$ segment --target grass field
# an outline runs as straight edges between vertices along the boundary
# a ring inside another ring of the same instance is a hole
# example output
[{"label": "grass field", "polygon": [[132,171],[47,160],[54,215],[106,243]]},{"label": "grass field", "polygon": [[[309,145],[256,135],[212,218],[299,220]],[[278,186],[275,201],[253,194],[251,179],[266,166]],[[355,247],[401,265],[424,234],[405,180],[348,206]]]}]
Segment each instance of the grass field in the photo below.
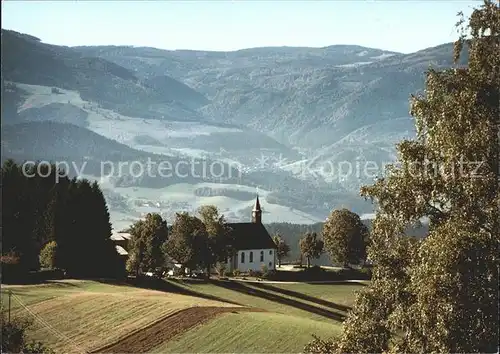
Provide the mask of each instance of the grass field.
[{"label": "grass field", "polygon": [[[48,284],[23,286],[3,286],[2,297],[2,305],[6,305],[6,297],[5,290],[12,290],[30,310],[34,314],[51,326],[47,327],[36,321],[29,334],[32,339],[39,340],[53,347],[56,351],[69,352],[90,350],[116,340],[133,331],[141,328],[168,314],[187,307],[198,306],[230,306],[230,304],[186,295],[122,286],[111,285],[90,281],[56,281]],[[31,317],[26,310],[22,308],[18,302],[12,299],[12,317],[21,316]]]},{"label": "grass field", "polygon": [[180,353],[184,352],[193,353],[248,353],[252,352],[263,353],[283,353],[300,352],[306,343],[312,340],[311,333],[326,338],[332,337],[339,332],[340,327],[334,323],[327,323],[299,317],[273,313],[229,313],[220,316],[206,324],[196,328],[154,349],[154,353]]},{"label": "grass field", "polygon": [[[122,285],[113,285],[90,281],[63,280],[39,285],[7,286],[28,308],[31,312],[43,320],[44,324],[36,323],[29,333],[30,337],[48,344],[59,352],[92,351],[114,342],[113,350],[126,348],[129,342],[136,352],[260,352],[300,352],[313,334],[328,338],[339,333],[342,320],[352,303],[355,291],[363,287],[358,284],[274,284],[214,281],[209,283],[173,281],[166,282],[163,292]],[[12,300],[12,316],[27,315],[28,311]],[[2,301],[5,307],[5,293],[2,293]]]}]

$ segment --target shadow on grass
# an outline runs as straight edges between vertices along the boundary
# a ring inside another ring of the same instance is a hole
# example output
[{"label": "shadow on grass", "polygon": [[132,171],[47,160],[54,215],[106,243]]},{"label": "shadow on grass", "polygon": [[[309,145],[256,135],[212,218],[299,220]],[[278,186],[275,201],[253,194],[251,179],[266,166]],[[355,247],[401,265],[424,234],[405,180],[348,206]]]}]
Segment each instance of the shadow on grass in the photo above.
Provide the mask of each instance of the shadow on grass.
[{"label": "shadow on grass", "polygon": [[269,284],[261,283],[256,282],[252,284],[253,286],[279,293],[311,302],[327,307],[337,310],[343,311],[345,312],[350,311],[351,307],[334,303],[330,301],[325,300],[308,295],[294,291],[273,286]]},{"label": "shadow on grass", "polygon": [[294,307],[314,314],[338,321],[344,321],[345,315],[335,312],[334,312],[301,302],[296,300],[290,299],[264,291],[247,286],[242,283],[233,281],[226,281],[212,280],[212,284],[219,286],[248,295],[262,298],[267,300]]},{"label": "shadow on grass", "polygon": [[353,281],[322,281],[318,282],[314,281],[306,282],[308,281],[301,282],[303,283],[313,285],[333,285],[331,284],[338,285],[361,286],[367,286],[367,284],[368,280],[357,280]]},{"label": "shadow on grass", "polygon": [[167,281],[162,279],[148,278],[129,278],[125,281],[118,281],[101,279],[96,281],[110,285],[123,286],[130,286],[142,289],[154,290],[190,296],[202,298],[210,300],[228,303],[235,305],[244,306],[240,304],[223,298],[212,295],[205,294],[200,292],[185,288],[173,281]]}]

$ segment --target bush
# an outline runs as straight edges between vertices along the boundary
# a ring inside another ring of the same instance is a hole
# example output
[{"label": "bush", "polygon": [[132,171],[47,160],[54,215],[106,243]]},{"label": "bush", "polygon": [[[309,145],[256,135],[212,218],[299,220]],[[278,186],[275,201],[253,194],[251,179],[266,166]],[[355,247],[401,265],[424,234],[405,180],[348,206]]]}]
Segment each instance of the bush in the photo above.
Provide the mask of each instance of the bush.
[{"label": "bush", "polygon": [[54,241],[50,241],[52,242],[49,242],[41,249],[39,257],[40,265],[42,268],[49,269],[53,269],[56,267],[57,247],[57,243]]},{"label": "bush", "polygon": [[237,277],[241,275],[241,273],[239,269],[234,269],[232,273],[233,273],[233,276]]},{"label": "bush", "polygon": [[226,274],[226,265],[223,263],[222,262],[218,262],[215,266],[215,270],[220,277],[224,277]]},{"label": "bush", "polygon": [[1,318],[1,353],[28,353],[53,354],[54,351],[40,342],[27,342],[26,334],[26,330],[31,326],[32,322],[22,319],[16,319],[9,322],[8,323],[4,313],[2,311]]},{"label": "bush", "polygon": [[315,265],[313,266],[305,269],[304,272],[315,274],[323,273],[327,271],[326,270],[317,265]]},{"label": "bush", "polygon": [[257,277],[261,276],[261,272],[253,270],[249,270],[247,274],[250,277]]},{"label": "bush", "polygon": [[26,278],[28,271],[23,266],[20,261],[20,257],[16,254],[14,252],[10,252],[10,253],[0,256],[1,275],[2,275],[1,279],[2,283],[10,283],[14,282],[19,281]]},{"label": "bush", "polygon": [[364,266],[363,267],[359,269],[360,274],[365,276],[369,279],[371,279],[372,275],[372,267]]}]

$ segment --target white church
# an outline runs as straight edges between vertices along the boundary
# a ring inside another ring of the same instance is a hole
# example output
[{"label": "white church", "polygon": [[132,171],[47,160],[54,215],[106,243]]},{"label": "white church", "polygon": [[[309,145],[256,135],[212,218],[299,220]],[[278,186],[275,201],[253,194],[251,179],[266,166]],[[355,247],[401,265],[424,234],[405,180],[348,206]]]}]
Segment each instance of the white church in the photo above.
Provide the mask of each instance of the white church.
[{"label": "white church", "polygon": [[237,269],[241,272],[248,272],[249,270],[258,271],[262,271],[264,265],[269,270],[276,270],[276,246],[268,232],[262,223],[262,212],[258,196],[257,196],[254,207],[252,211],[252,221],[247,223],[229,223],[235,240],[234,246],[237,251],[235,255],[227,260],[227,267],[229,271]]}]

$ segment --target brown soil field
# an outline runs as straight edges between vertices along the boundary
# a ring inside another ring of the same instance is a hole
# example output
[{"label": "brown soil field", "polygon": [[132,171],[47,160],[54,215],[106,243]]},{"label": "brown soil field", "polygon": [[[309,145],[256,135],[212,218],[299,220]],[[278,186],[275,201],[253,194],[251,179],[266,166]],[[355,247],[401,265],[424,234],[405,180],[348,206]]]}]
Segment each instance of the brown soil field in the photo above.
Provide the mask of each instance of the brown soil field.
[{"label": "brown soil field", "polygon": [[236,313],[245,311],[262,312],[263,310],[257,308],[239,307],[193,307],[184,309],[171,314],[164,318],[121,339],[117,342],[111,344],[93,351],[91,353],[142,353],[150,351],[156,347],[178,335],[223,313],[232,312]]}]

